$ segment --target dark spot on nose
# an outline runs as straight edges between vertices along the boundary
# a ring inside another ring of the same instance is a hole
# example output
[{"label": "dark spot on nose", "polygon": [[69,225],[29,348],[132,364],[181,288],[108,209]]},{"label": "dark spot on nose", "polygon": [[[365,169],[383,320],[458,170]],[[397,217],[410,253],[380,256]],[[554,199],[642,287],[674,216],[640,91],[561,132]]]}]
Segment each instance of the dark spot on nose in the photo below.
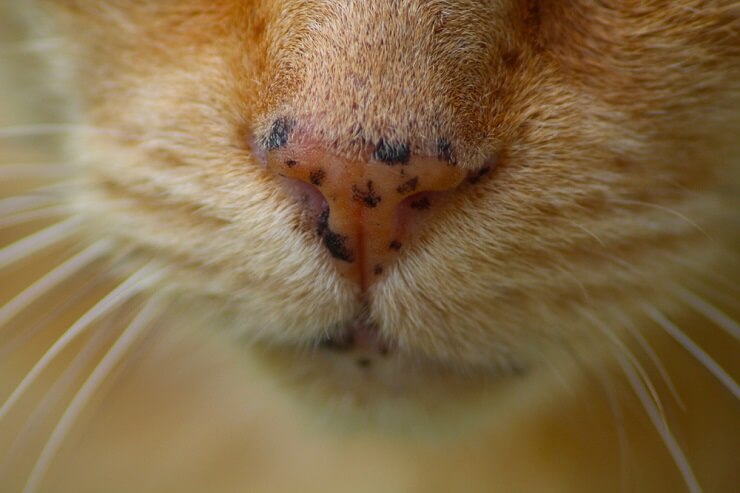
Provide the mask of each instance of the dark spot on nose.
[{"label": "dark spot on nose", "polygon": [[397,192],[402,195],[410,193],[416,190],[419,184],[419,177],[414,177],[397,187]]},{"label": "dark spot on nose", "polygon": [[352,186],[353,198],[354,201],[362,202],[365,206],[371,208],[375,208],[382,199],[374,190],[373,181],[368,181],[366,185],[367,190],[361,190],[358,186],[354,185]]},{"label": "dark spot on nose", "polygon": [[438,159],[449,162],[451,164],[455,164],[452,154],[452,146],[450,142],[446,139],[439,139],[437,143],[437,151]]},{"label": "dark spot on nose", "polygon": [[410,205],[411,208],[417,210],[426,210],[430,208],[431,204],[430,200],[426,197],[422,197],[422,198],[412,201]]},{"label": "dark spot on nose", "polygon": [[398,251],[401,249],[402,245],[402,243],[398,241],[395,240],[390,243],[389,247],[391,250]]},{"label": "dark spot on nose", "polygon": [[281,148],[287,144],[291,130],[293,126],[293,122],[287,118],[281,117],[274,121],[268,134],[263,138],[262,143],[265,148],[270,151]]},{"label": "dark spot on nose", "polygon": [[326,177],[326,173],[323,169],[319,169],[311,172],[309,176],[310,182],[317,187],[321,185]]},{"label": "dark spot on nose", "polygon": [[373,271],[375,275],[379,275],[382,274],[383,270],[383,268],[380,264],[376,264],[374,267]]},{"label": "dark spot on nose", "polygon": [[356,361],[357,366],[361,368],[365,369],[369,368],[372,364],[372,360],[369,358],[358,358]]},{"label": "dark spot on nose", "polygon": [[333,257],[346,262],[354,262],[354,255],[346,246],[347,237],[333,232],[328,226],[329,214],[329,210],[327,209],[321,214],[318,225],[317,232],[322,238],[325,246]]},{"label": "dark spot on nose", "polygon": [[373,156],[375,160],[384,162],[389,165],[398,164],[405,164],[409,162],[410,158],[410,150],[408,144],[391,144],[382,139],[380,139],[374,151]]},{"label": "dark spot on nose", "polygon": [[297,165],[297,161],[293,160],[287,160],[286,159],[285,164],[288,168],[292,168],[296,166]]}]

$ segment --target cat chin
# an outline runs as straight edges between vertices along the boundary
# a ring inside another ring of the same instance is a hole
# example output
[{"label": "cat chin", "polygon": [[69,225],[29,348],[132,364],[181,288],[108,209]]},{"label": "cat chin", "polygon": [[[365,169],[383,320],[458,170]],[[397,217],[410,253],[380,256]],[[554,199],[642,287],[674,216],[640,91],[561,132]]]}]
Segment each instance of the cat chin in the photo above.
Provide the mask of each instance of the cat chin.
[{"label": "cat chin", "polygon": [[277,392],[290,401],[292,407],[306,410],[306,415],[342,428],[376,428],[387,431],[409,431],[434,429],[435,433],[454,429],[456,433],[461,429],[476,422],[474,409],[485,409],[485,418],[490,418],[492,402],[505,403],[509,394],[520,390],[528,384],[531,374],[521,365],[481,369],[455,367],[419,357],[411,353],[392,348],[381,352],[369,346],[354,347],[349,350],[338,351],[336,347],[328,347],[320,341],[313,349],[255,344],[249,350],[249,360]]}]

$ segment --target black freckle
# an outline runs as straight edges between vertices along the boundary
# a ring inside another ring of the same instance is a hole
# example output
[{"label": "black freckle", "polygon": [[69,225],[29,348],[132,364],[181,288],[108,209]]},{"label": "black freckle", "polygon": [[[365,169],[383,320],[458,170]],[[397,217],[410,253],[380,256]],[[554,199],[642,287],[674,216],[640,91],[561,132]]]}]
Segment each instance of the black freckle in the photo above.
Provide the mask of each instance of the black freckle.
[{"label": "black freckle", "polygon": [[294,124],[292,121],[284,117],[282,117],[275,120],[272,125],[269,134],[262,139],[262,144],[266,149],[271,151],[282,147],[286,145],[288,141],[290,133]]},{"label": "black freckle", "polygon": [[383,270],[383,268],[380,264],[376,264],[373,271],[375,275],[379,275],[382,274]]},{"label": "black freckle", "polygon": [[389,247],[391,250],[398,251],[402,248],[402,243],[398,241],[394,240],[389,245]]},{"label": "black freckle", "polygon": [[329,217],[329,210],[325,209],[319,218],[317,230],[318,235],[322,237],[324,244],[334,258],[348,262],[354,262],[354,257],[352,253],[346,246],[347,237],[336,233],[330,230],[328,223]]},{"label": "black freckle", "polygon": [[430,208],[431,204],[430,200],[426,197],[424,197],[417,200],[412,201],[410,205],[411,208],[417,210],[426,210]]},{"label": "black freckle", "polygon": [[360,358],[356,360],[357,366],[361,368],[366,369],[370,367],[372,363],[371,359],[367,358]]},{"label": "black freckle", "polygon": [[297,161],[293,160],[287,160],[286,159],[285,164],[288,168],[292,168],[296,166],[298,164]]},{"label": "black freckle", "polygon": [[368,181],[366,187],[367,185],[367,190],[362,190],[355,185],[352,186],[353,198],[354,201],[362,202],[366,206],[370,208],[375,208],[382,199],[374,190],[373,183],[372,181]]},{"label": "black freckle", "polygon": [[310,182],[314,185],[318,187],[322,184],[324,179],[326,178],[326,174],[323,169],[319,169],[311,172],[309,176]]},{"label": "black freckle", "polygon": [[445,161],[451,164],[455,164],[453,157],[453,152],[451,143],[446,139],[439,139],[437,143],[437,147],[438,159]]},{"label": "black freckle", "polygon": [[486,175],[492,170],[491,166],[485,166],[479,170],[478,171],[471,174],[468,178],[468,182],[472,184],[478,183],[482,177],[483,178]]},{"label": "black freckle", "polygon": [[396,189],[399,194],[404,195],[412,192],[416,190],[419,184],[419,180],[418,176],[413,178],[412,178],[400,185]]},{"label": "black freckle", "polygon": [[375,160],[384,162],[389,165],[398,164],[405,164],[409,162],[410,158],[410,150],[408,144],[393,144],[387,143],[384,139],[380,139],[374,151],[373,156]]}]

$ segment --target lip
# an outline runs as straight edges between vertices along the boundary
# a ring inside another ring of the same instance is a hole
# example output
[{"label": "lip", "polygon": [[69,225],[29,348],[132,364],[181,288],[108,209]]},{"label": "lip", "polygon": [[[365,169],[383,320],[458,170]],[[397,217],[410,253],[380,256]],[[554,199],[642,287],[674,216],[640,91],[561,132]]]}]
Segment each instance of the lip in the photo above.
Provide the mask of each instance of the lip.
[{"label": "lip", "polygon": [[390,355],[391,350],[391,346],[390,342],[383,338],[374,324],[366,320],[356,320],[337,332],[321,339],[319,343],[320,348],[332,351],[361,353],[384,356]]}]

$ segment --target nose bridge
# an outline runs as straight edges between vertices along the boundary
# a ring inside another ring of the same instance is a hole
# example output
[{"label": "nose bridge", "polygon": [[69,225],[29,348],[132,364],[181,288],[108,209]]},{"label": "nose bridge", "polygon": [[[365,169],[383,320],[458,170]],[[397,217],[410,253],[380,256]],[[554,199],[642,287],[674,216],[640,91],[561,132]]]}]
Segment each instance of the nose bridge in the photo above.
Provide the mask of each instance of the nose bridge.
[{"label": "nose bridge", "polygon": [[[307,144],[297,144],[272,151],[268,158],[268,166],[277,174],[309,184],[317,189],[326,200],[326,209],[318,215],[317,231],[334,259],[338,273],[356,283],[364,292],[383,275],[401,253],[406,242],[410,240],[406,226],[409,221],[424,219],[420,217],[408,218],[408,214],[422,216],[432,204],[425,193],[453,189],[468,175],[465,171],[438,157],[410,156],[406,146],[391,146],[381,142],[374,150],[363,157],[347,158],[328,153],[320,147]],[[415,207],[414,196],[419,199]]]}]

